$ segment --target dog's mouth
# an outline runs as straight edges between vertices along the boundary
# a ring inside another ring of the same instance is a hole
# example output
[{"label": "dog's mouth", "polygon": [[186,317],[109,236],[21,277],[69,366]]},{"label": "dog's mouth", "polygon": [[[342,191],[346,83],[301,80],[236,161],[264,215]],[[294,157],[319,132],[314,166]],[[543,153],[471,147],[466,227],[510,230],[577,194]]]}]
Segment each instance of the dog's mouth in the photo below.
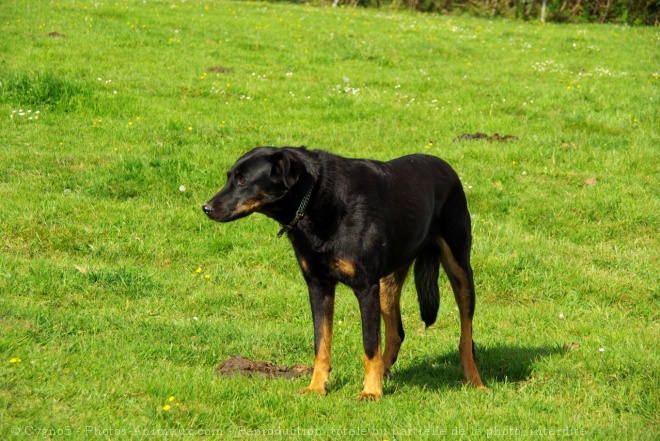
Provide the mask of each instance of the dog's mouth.
[{"label": "dog's mouth", "polygon": [[232,217],[233,212],[223,207],[219,207],[216,205],[210,202],[203,205],[202,208],[203,211],[209,219],[219,222],[228,222],[234,219]]},{"label": "dog's mouth", "polygon": [[210,203],[204,204],[202,207],[203,212],[211,219],[218,222],[229,222],[249,215],[256,211],[262,204],[262,202],[258,200],[248,200],[241,203],[231,211],[225,207],[220,208]]}]

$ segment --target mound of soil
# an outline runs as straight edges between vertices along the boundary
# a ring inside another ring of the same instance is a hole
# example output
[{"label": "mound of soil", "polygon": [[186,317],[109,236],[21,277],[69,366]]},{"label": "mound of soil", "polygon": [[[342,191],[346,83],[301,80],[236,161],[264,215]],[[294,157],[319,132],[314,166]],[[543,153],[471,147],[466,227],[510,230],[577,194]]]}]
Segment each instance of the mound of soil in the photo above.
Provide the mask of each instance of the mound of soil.
[{"label": "mound of soil", "polygon": [[283,378],[294,378],[311,375],[314,369],[310,366],[300,364],[289,367],[285,366],[279,366],[267,361],[256,361],[237,355],[235,355],[218,365],[215,370],[215,375],[228,377],[237,376],[244,376],[257,377],[274,378],[278,377]]},{"label": "mound of soil", "polygon": [[454,142],[461,141],[472,141],[476,140],[485,139],[488,141],[507,142],[514,141],[518,140],[518,137],[511,135],[500,135],[496,133],[490,136],[485,133],[477,132],[473,134],[463,134],[457,137],[453,140]]},{"label": "mound of soil", "polygon": [[233,72],[233,69],[229,67],[221,66],[212,66],[207,69],[207,70],[211,72],[218,73],[229,73]]}]

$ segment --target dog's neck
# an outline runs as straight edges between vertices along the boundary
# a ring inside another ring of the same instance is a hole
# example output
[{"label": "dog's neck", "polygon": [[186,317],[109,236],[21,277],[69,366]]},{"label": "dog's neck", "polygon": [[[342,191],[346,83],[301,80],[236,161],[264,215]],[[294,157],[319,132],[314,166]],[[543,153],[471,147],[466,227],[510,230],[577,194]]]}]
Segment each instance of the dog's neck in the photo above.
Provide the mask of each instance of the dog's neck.
[{"label": "dog's neck", "polygon": [[314,182],[312,181],[308,191],[303,197],[299,206],[292,221],[288,224],[280,224],[281,228],[276,237],[279,238],[286,232],[287,233],[293,230],[297,227],[298,222],[304,217],[311,195],[314,189]]},{"label": "dog's neck", "polygon": [[311,175],[305,174],[289,191],[289,192],[275,203],[265,206],[262,213],[278,222],[282,228],[278,234],[278,237],[296,228],[301,219],[307,214],[315,188],[315,180]]}]

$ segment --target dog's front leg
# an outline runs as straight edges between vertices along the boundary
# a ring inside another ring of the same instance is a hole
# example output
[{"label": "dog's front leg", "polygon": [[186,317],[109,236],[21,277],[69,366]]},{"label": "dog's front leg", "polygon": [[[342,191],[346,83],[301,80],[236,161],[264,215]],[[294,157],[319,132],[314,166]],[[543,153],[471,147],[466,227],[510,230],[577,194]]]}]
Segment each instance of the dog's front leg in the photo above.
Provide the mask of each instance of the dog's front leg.
[{"label": "dog's front leg", "polygon": [[356,290],[356,294],[359,302],[362,324],[362,328],[364,352],[363,359],[365,367],[365,375],[362,392],[359,396],[359,400],[379,400],[382,396],[382,386],[384,371],[384,366],[381,352],[380,337],[380,319],[379,286],[377,283],[368,288],[360,291]]},{"label": "dog's front leg", "polygon": [[315,350],[314,367],[312,379],[309,385],[300,391],[302,393],[312,393],[325,394],[328,388],[329,376],[331,365],[331,346],[334,310],[335,286],[333,283],[316,283],[308,282],[309,293],[312,311],[314,327],[314,336]]}]

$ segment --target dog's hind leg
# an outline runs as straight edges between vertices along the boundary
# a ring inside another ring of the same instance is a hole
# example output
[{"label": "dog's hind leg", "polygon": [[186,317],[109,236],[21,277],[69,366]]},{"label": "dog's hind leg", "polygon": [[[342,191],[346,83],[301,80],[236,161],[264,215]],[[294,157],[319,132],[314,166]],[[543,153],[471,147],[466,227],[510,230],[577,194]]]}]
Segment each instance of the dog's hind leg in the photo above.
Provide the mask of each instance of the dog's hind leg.
[{"label": "dog's hind leg", "polygon": [[326,394],[329,380],[329,374],[331,366],[331,346],[333,322],[334,311],[335,285],[331,283],[322,284],[320,283],[308,283],[309,293],[311,303],[314,326],[314,336],[315,350],[314,367],[312,379],[309,385],[301,390],[300,393],[311,393]]},{"label": "dog's hind leg", "polygon": [[382,384],[384,372],[383,359],[381,351],[380,321],[381,317],[379,305],[379,282],[354,290],[358,300],[360,309],[362,325],[363,345],[364,349],[363,360],[365,368],[365,375],[363,385],[363,389],[359,397],[360,400],[379,400],[382,396]]},{"label": "dog's hind leg", "polygon": [[441,262],[450,282],[459,309],[461,324],[461,333],[459,347],[460,359],[466,381],[472,386],[482,389],[486,389],[481,380],[474,358],[474,347],[472,337],[472,322],[475,306],[475,295],[472,269],[469,261],[470,243],[469,236],[457,234],[450,236],[451,246],[443,237],[438,240],[441,250]]},{"label": "dog's hind leg", "polygon": [[385,327],[385,346],[383,357],[384,375],[387,377],[391,376],[390,368],[396,361],[400,348],[405,336],[401,318],[400,303],[401,292],[403,284],[407,276],[411,264],[408,264],[387,276],[380,279],[380,308]]}]

